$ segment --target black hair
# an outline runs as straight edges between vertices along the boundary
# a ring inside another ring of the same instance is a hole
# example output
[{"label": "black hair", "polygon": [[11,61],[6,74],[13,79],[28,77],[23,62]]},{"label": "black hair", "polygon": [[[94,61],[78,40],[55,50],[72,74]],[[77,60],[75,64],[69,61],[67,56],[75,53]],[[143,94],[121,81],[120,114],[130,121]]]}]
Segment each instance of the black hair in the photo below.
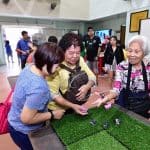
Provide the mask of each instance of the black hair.
[{"label": "black hair", "polygon": [[21,33],[23,37],[26,33],[27,34],[29,33],[26,31],[22,31]]},{"label": "black hair", "polygon": [[40,45],[38,41],[39,40],[32,40],[33,46],[40,46]]},{"label": "black hair", "polygon": [[7,40],[6,39],[5,44],[9,44],[9,40]]},{"label": "black hair", "polygon": [[91,27],[88,27],[88,33],[90,29],[94,30],[93,27],[89,26]]},{"label": "black hair", "polygon": [[47,41],[46,43],[44,43],[38,47],[37,51],[36,51],[34,56],[35,60],[35,64],[38,69],[42,70],[42,67],[45,65],[47,65],[47,70],[49,74],[51,74],[52,68],[54,64],[60,64],[64,59],[64,54],[61,48],[56,45],[48,43]]},{"label": "black hair", "polygon": [[58,41],[56,36],[49,36],[48,41],[49,42],[56,43],[56,45]]},{"label": "black hair", "polygon": [[59,43],[59,45],[65,53],[66,51],[69,47],[73,45],[75,47],[79,46],[80,48],[82,44],[82,41],[81,36],[78,35],[74,33],[70,32],[71,33],[66,33],[61,39]]},{"label": "black hair", "polygon": [[117,36],[112,36],[111,35],[110,40],[113,38],[117,41],[118,41]]}]

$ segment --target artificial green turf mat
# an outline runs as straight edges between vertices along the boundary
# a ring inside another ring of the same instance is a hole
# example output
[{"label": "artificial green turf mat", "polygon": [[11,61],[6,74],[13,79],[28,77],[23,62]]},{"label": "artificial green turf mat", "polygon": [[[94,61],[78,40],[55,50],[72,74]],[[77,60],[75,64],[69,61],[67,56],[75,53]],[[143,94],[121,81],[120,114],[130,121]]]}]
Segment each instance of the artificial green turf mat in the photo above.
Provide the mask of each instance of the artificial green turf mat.
[{"label": "artificial green turf mat", "polygon": [[113,116],[110,124],[110,129],[109,127],[108,132],[122,143],[128,147],[129,149],[136,150],[150,150],[150,126],[145,125],[142,123],[138,121],[133,118],[132,118],[120,111],[119,112],[118,111],[120,120],[121,118],[121,123],[118,127],[116,124],[115,126],[113,121],[115,117],[116,116]]},{"label": "artificial green turf mat", "polygon": [[[66,145],[73,143],[88,136],[98,132],[102,130],[103,130],[102,125],[104,121],[109,120],[117,113],[118,113],[118,110],[116,109],[111,109],[106,111],[104,108],[100,108],[102,109],[94,109],[89,111],[89,115],[85,116],[82,116],[75,114],[66,115],[63,119],[56,121],[52,122],[52,125],[56,132],[59,136],[62,142]],[[93,118],[96,120],[96,124],[95,125],[91,125],[90,122]]]},{"label": "artificial green turf mat", "polygon": [[67,150],[114,150],[112,149],[117,150],[124,150],[128,149],[126,148],[111,136],[105,131],[102,131],[98,133],[83,139],[84,140],[81,140],[68,146],[67,145]]},{"label": "artificial green turf mat", "polygon": [[[118,110],[120,109],[116,108],[113,108],[109,110],[105,110],[104,108],[100,108],[98,109],[94,109],[89,111],[89,115],[85,116],[80,116],[75,114],[65,115],[63,119],[56,121],[52,122],[52,125],[62,142],[67,146],[71,144],[79,141],[89,136],[96,134],[97,132],[101,132],[104,130],[102,126],[102,124],[106,121],[108,121],[109,125],[109,127],[106,131],[126,147],[130,149],[137,150],[146,150],[150,149],[150,126],[147,126],[140,122],[130,117],[124,113]],[[115,125],[114,120],[116,118],[120,118],[121,122],[121,124],[119,125]],[[93,117],[96,121],[96,125],[91,125],[90,122]]]}]

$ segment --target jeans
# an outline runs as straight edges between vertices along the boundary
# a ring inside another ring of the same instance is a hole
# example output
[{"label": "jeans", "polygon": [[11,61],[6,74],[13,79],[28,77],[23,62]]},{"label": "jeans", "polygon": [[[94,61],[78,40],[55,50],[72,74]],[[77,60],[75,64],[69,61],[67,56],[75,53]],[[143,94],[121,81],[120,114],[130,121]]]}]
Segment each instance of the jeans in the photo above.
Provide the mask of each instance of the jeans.
[{"label": "jeans", "polygon": [[27,58],[23,58],[22,60],[21,58],[21,68],[23,69],[25,67]]},{"label": "jeans", "polygon": [[33,148],[28,136],[28,135],[15,130],[9,123],[9,132],[11,137],[16,145],[22,149],[20,150],[33,150]]}]

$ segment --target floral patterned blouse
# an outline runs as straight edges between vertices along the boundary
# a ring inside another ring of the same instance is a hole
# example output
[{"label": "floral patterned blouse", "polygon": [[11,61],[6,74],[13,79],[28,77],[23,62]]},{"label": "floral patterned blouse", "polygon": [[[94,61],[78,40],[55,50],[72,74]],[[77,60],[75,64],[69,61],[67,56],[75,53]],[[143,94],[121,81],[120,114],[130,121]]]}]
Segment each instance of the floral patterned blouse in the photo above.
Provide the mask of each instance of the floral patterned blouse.
[{"label": "floral patterned blouse", "polygon": [[[116,74],[114,83],[113,88],[112,92],[113,91],[116,92],[118,95],[122,89],[125,88],[126,88],[127,81],[128,69],[128,62],[126,61],[121,62],[118,66],[117,64],[116,70]],[[136,92],[140,91],[144,91],[145,89],[145,87],[143,79],[142,69],[138,70],[136,70],[133,66],[132,68],[130,80],[130,90]],[[148,84],[148,89],[150,89],[150,62],[144,62],[147,74]]]}]

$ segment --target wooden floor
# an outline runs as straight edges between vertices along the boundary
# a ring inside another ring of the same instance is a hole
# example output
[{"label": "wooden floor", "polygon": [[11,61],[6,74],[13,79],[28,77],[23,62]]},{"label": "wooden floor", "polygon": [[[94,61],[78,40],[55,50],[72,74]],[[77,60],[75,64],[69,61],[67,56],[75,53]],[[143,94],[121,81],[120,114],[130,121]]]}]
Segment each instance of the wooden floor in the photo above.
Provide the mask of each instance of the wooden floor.
[{"label": "wooden floor", "polygon": [[[9,76],[14,76],[19,74],[20,70],[20,69],[17,64],[10,64],[6,66],[0,66],[0,102],[2,102],[7,96],[11,89],[10,85],[7,78]],[[0,135],[0,150],[16,150],[18,149],[16,145],[14,144],[9,135],[10,134],[6,134],[4,135]],[[99,90],[97,91],[106,92],[111,88],[111,82],[107,76],[99,76],[98,79],[98,87],[94,87],[94,91]]]}]

